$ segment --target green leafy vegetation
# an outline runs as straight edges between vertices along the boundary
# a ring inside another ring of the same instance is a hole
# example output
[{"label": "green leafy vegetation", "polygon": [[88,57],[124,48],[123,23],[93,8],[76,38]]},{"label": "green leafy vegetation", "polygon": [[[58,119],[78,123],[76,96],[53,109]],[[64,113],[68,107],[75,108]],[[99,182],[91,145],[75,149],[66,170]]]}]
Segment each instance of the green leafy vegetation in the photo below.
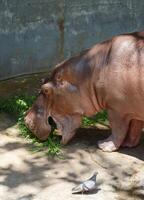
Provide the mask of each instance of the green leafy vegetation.
[{"label": "green leafy vegetation", "polygon": [[[50,135],[46,141],[44,142],[39,141],[24,124],[24,117],[26,110],[28,110],[29,109],[36,98],[35,96],[31,96],[22,95],[18,96],[11,97],[4,99],[4,98],[0,100],[0,112],[6,112],[10,114],[15,117],[16,120],[20,130],[22,136],[23,136],[27,139],[33,144],[34,144],[32,150],[33,152],[44,151],[46,152],[46,154],[54,156],[58,156],[62,155],[60,153],[61,146],[60,145],[60,140],[58,136],[56,136],[55,132],[55,128],[53,125]],[[82,121],[82,127],[93,127],[97,124],[95,123],[105,123],[107,120],[107,115],[106,111],[102,111],[102,112],[96,114],[94,117],[90,118],[84,117]]]},{"label": "green leafy vegetation", "polygon": [[33,148],[32,149],[33,152],[36,152],[45,150],[46,154],[54,156],[56,155],[59,156],[60,150],[60,142],[59,138],[55,135],[53,134],[54,132],[54,127],[48,139],[44,142],[39,141],[24,124],[24,117],[26,110],[28,110],[29,109],[36,98],[35,96],[31,96],[21,95],[19,96],[10,97],[5,99],[4,98],[0,100],[0,112],[6,112],[13,115],[14,116],[16,120],[22,136],[23,136],[30,141],[30,143],[34,144]]},{"label": "green leafy vegetation", "polygon": [[104,124],[107,123],[107,112],[104,110],[100,112],[95,115],[96,116],[91,117],[87,118],[89,117],[83,117],[82,123],[82,127],[92,127],[96,126],[97,122],[98,123]]}]

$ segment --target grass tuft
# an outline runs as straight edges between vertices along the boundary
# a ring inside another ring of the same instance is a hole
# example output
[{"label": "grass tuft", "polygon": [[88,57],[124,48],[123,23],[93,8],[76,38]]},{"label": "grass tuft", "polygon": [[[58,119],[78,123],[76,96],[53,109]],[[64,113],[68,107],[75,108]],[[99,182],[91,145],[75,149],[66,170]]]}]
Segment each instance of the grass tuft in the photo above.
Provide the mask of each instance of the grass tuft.
[{"label": "grass tuft", "polygon": [[104,110],[100,112],[95,115],[96,116],[90,117],[83,117],[82,123],[82,127],[95,127],[97,123],[99,123],[103,124],[107,123],[107,120],[108,118],[106,110]]}]

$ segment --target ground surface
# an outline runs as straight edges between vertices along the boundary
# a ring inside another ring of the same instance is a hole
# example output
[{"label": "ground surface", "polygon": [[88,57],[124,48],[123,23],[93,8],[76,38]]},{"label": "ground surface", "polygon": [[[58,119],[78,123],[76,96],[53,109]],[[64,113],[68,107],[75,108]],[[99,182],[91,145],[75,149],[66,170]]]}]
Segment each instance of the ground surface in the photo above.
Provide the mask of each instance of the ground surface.
[{"label": "ground surface", "polygon": [[[144,141],[142,140],[140,145],[136,148],[130,149],[122,149],[118,152],[109,153],[105,153],[98,149],[96,145],[97,141],[105,137],[109,134],[109,130],[85,129],[80,129],[75,137],[70,144],[63,149],[63,159],[55,158],[50,158],[42,153],[33,153],[31,150],[32,146],[23,138],[19,137],[19,132],[12,118],[4,113],[0,115],[0,199],[5,200],[86,200],[96,199],[99,200],[135,200],[144,199]],[[83,195],[79,194],[75,195],[71,194],[71,190],[79,181],[87,179],[91,175],[93,171],[98,171],[97,184],[97,189],[90,194]]]},{"label": "ground surface", "polygon": [[[144,139],[142,139],[140,144],[137,148],[129,149],[120,149],[119,152],[105,153],[98,149],[96,144],[98,140],[107,137],[110,132],[109,130],[87,129],[81,129],[77,132],[76,136],[69,145],[62,149],[63,153],[63,159],[55,158],[51,158],[47,156],[42,152],[34,153],[30,150],[34,147],[23,138],[21,138],[15,122],[11,116],[1,113],[0,116],[0,200],[92,200],[144,200]],[[40,86],[40,78],[47,76],[43,74],[22,77],[0,82],[0,97],[27,92],[30,96],[33,92],[37,93],[37,91]],[[93,171],[98,171],[97,184],[97,189],[90,194],[84,195],[79,194],[75,195],[71,194],[71,189],[79,183],[79,181],[87,179],[91,175]]]}]

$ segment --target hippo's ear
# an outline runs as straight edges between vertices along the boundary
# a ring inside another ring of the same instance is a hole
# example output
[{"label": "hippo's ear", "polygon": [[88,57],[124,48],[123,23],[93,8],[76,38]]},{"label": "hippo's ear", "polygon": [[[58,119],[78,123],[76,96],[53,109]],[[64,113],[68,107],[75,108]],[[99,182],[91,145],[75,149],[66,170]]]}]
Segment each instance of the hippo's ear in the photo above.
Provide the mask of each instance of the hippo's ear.
[{"label": "hippo's ear", "polygon": [[50,83],[45,83],[47,84],[43,84],[41,87],[42,92],[47,96],[48,96],[52,95],[53,91],[53,85]]}]

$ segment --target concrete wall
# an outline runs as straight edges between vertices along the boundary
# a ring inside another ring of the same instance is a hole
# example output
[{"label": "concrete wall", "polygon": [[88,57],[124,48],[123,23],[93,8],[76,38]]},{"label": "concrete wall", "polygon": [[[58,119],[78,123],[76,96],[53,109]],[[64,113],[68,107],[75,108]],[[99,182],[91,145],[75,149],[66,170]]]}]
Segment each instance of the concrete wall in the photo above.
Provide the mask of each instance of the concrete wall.
[{"label": "concrete wall", "polygon": [[114,35],[122,33],[140,30],[144,30],[144,0],[22,0],[0,0],[0,80],[22,74],[32,73],[47,70],[52,66],[61,60],[74,54],[98,42],[106,39]]}]

